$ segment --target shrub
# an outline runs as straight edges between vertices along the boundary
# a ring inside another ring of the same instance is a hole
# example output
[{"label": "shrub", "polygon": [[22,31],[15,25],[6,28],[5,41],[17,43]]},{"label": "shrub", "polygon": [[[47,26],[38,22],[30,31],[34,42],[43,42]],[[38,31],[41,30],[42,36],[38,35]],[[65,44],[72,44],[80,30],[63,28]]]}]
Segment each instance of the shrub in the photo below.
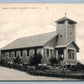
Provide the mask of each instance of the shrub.
[{"label": "shrub", "polygon": [[47,64],[44,64],[36,66],[36,69],[44,70],[49,69],[49,66]]},{"label": "shrub", "polygon": [[58,62],[58,59],[57,59],[53,57],[51,58],[50,59],[51,65],[52,65],[56,64],[57,66]]},{"label": "shrub", "polygon": [[83,64],[79,62],[77,62],[76,68],[79,70],[84,70],[84,64]]},{"label": "shrub", "polygon": [[21,59],[20,58],[18,55],[14,60],[13,58],[13,62],[16,63],[20,64]]},{"label": "shrub", "polygon": [[41,61],[42,57],[40,53],[38,54],[36,54],[32,56],[30,56],[29,61],[29,65],[35,66],[41,63]]},{"label": "shrub", "polygon": [[78,63],[74,66],[72,66],[71,71],[76,71],[80,72],[83,71],[84,73],[84,64],[83,64],[79,62],[76,62]]}]

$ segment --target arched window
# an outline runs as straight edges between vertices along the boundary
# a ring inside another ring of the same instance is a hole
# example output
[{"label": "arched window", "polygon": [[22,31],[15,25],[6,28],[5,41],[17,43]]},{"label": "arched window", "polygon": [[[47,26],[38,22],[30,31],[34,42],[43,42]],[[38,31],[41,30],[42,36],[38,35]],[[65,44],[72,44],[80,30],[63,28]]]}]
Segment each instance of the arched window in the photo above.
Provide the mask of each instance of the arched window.
[{"label": "arched window", "polygon": [[23,50],[22,55],[24,57],[28,56],[27,55],[27,50]]},{"label": "arched window", "polygon": [[13,50],[11,53],[11,57],[15,57],[15,52]]},{"label": "arched window", "polygon": [[16,51],[16,57],[21,57],[21,51]]}]

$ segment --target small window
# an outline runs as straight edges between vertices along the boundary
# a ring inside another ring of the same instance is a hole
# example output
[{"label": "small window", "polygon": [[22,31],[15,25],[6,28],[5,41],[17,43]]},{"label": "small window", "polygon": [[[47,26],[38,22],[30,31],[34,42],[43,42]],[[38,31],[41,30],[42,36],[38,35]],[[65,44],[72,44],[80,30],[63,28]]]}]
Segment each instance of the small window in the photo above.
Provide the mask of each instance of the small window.
[{"label": "small window", "polygon": [[26,56],[26,53],[23,53],[23,56]]},{"label": "small window", "polygon": [[16,50],[15,52],[15,58],[16,56]]},{"label": "small window", "polygon": [[13,57],[13,53],[11,51],[11,57]]},{"label": "small window", "polygon": [[74,51],[72,51],[72,54],[71,59],[74,59]]},{"label": "small window", "polygon": [[74,50],[68,50],[68,59],[74,59]]},{"label": "small window", "polygon": [[37,49],[37,54],[40,54],[38,53],[42,54],[42,49],[40,48]]},{"label": "small window", "polygon": [[19,57],[19,54],[17,54],[17,57]]},{"label": "small window", "polygon": [[10,57],[9,54],[9,52],[5,52],[5,57]]},{"label": "small window", "polygon": [[62,34],[59,36],[62,37]]},{"label": "small window", "polygon": [[21,51],[21,58],[22,56],[22,49]]},{"label": "small window", "polygon": [[11,52],[9,52],[9,57],[11,57]]},{"label": "small window", "polygon": [[27,51],[27,58],[29,55],[29,48]]},{"label": "small window", "polygon": [[49,49],[46,50],[47,57],[49,57]]},{"label": "small window", "polygon": [[27,56],[27,50],[23,50],[22,56],[25,57]]},{"label": "small window", "polygon": [[35,50],[34,49],[30,49],[29,52],[29,56],[34,56],[35,52]]},{"label": "small window", "polygon": [[3,51],[2,53],[2,57],[6,57],[3,55],[5,55]]},{"label": "small window", "polygon": [[21,52],[19,51],[16,52],[16,57],[21,57]]},{"label": "small window", "polygon": [[50,56],[51,58],[53,53],[51,49],[50,51]]}]

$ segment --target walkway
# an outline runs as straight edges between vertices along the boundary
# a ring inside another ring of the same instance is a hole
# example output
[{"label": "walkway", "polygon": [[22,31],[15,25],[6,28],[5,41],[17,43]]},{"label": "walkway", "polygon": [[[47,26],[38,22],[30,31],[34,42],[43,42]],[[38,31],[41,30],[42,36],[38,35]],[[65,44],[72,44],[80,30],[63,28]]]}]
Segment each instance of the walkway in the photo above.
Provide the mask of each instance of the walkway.
[{"label": "walkway", "polygon": [[23,72],[13,69],[6,68],[4,67],[0,67],[0,80],[31,80],[29,81],[34,80],[59,80],[57,81],[64,80],[78,80],[76,79],[72,79],[64,78],[50,77],[38,76],[34,76],[30,75],[25,72]]}]

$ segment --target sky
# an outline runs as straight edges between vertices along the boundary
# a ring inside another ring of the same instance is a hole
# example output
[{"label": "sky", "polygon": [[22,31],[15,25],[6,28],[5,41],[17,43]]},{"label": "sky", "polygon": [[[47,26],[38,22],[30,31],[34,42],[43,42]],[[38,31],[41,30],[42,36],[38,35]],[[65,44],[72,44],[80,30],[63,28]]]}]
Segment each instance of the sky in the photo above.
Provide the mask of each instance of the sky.
[{"label": "sky", "polygon": [[1,48],[6,45],[15,40],[18,38],[29,36],[33,35],[40,34],[48,32],[56,31],[56,25],[55,21],[59,19],[60,18],[65,16],[65,12],[67,13],[67,17],[77,22],[76,27],[76,42],[80,49],[80,51],[77,55],[77,60],[84,64],[84,54],[83,56],[84,48],[84,36],[83,38],[84,34],[84,13],[83,8],[84,10],[84,4],[0,4],[0,48]]}]

